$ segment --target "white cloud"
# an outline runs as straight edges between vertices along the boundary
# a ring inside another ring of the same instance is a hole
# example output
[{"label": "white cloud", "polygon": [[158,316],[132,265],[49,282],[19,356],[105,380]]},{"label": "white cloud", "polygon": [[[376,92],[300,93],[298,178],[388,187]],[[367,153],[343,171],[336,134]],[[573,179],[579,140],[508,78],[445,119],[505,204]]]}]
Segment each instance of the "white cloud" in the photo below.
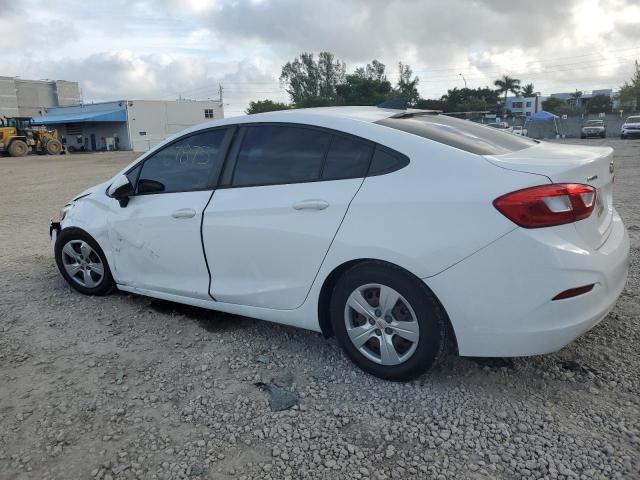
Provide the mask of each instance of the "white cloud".
[{"label": "white cloud", "polygon": [[61,78],[80,81],[87,101],[120,98],[171,98],[180,95],[201,98],[216,96],[218,82],[224,85],[227,112],[240,113],[251,99],[286,100],[278,81],[280,66],[303,51],[329,50],[347,62],[349,71],[375,58],[387,63],[390,79],[395,79],[397,61],[408,62],[419,77],[422,96],[438,97],[454,86],[463,86],[461,72],[471,87],[490,85],[501,73],[515,76],[544,92],[616,87],[630,76],[634,59],[640,55],[640,5],[634,0],[539,0],[535,2],[515,2],[511,0],[366,0],[118,0],[102,3],[75,0],[57,1],[55,9],[43,9],[37,0],[23,0],[18,8],[0,9],[0,26],[6,47],[2,73],[30,78]]}]

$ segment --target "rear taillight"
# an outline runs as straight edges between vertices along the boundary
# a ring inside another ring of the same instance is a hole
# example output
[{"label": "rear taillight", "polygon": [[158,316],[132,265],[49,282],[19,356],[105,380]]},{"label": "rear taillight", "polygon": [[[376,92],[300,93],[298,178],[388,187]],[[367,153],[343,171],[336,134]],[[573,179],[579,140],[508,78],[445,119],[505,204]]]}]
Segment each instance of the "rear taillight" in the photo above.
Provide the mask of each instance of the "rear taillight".
[{"label": "rear taillight", "polygon": [[596,201],[596,189],[592,186],[581,184],[552,184],[528,188],[509,193],[494,200],[493,205],[504,215],[519,226],[526,228],[539,228],[565,224],[581,220],[590,216],[594,209]]}]

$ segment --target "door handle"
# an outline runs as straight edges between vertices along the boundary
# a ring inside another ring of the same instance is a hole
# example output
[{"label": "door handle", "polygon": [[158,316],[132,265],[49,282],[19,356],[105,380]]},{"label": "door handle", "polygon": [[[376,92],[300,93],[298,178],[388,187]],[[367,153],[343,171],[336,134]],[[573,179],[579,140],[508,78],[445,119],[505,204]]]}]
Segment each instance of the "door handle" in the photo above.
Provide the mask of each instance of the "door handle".
[{"label": "door handle", "polygon": [[329,203],[323,200],[313,199],[305,200],[293,204],[293,208],[296,210],[323,210],[329,207]]},{"label": "door handle", "polygon": [[184,208],[175,211],[171,214],[173,218],[191,218],[195,216],[197,212],[193,209],[189,208]]}]

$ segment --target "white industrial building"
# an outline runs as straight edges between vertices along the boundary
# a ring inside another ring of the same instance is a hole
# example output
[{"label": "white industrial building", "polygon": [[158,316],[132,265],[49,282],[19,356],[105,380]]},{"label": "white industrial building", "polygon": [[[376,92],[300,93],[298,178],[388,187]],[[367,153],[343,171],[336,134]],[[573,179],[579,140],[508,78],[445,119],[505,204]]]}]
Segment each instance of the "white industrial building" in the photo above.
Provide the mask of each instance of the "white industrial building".
[{"label": "white industrial building", "polygon": [[42,110],[48,107],[72,105],[81,103],[81,95],[78,83],[62,80],[30,80],[14,77],[0,76],[0,117],[32,117],[41,115]]},{"label": "white industrial building", "polygon": [[514,116],[530,116],[533,114],[543,110],[542,103],[549,97],[536,95],[531,97],[513,96],[507,98],[506,108],[511,111]]},{"label": "white industrial building", "polygon": [[69,151],[133,150],[141,152],[146,151],[171,135],[191,126],[211,120],[224,118],[222,102],[215,100],[198,101],[194,100],[161,101],[153,100],[120,100],[116,101],[75,105],[63,107],[45,108],[41,116],[32,119],[33,124],[50,126],[57,129]]}]

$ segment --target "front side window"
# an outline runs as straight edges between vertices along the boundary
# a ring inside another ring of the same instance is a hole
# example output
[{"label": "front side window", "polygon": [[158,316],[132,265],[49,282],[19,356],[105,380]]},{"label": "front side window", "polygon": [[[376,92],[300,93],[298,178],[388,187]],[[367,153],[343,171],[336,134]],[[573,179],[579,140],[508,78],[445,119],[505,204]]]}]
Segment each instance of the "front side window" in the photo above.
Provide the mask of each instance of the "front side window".
[{"label": "front side window", "polygon": [[227,129],[217,129],[188,136],[173,143],[155,153],[144,161],[138,180],[136,192],[140,194],[157,193],[166,193],[207,189],[212,175],[219,171],[222,163],[222,157],[221,146]]},{"label": "front side window", "polygon": [[233,186],[247,186],[277,184],[296,183],[319,180],[325,155],[332,135],[324,131],[294,126],[270,126],[252,126],[247,128],[238,156],[232,182]]}]

